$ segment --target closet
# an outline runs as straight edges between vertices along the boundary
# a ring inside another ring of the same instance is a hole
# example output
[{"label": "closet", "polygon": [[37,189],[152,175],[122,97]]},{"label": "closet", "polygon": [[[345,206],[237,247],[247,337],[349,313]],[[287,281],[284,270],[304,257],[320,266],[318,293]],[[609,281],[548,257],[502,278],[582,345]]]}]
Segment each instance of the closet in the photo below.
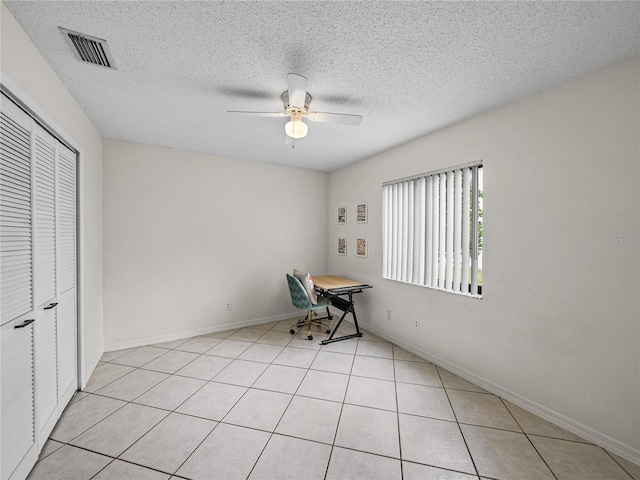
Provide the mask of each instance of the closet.
[{"label": "closet", "polygon": [[1,417],[1,467],[0,476],[2,480],[26,477],[53,428],[77,388],[77,337],[76,154],[41,126],[38,122],[2,93],[0,113],[0,267]]}]

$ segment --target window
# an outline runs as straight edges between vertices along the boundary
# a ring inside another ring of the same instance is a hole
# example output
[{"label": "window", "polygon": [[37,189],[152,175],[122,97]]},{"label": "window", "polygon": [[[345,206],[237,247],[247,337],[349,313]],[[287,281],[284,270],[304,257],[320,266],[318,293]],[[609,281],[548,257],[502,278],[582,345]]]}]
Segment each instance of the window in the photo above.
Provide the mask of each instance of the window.
[{"label": "window", "polygon": [[482,293],[482,206],[483,184],[482,163],[475,163],[431,173],[384,183],[383,188],[383,278],[479,297]]}]

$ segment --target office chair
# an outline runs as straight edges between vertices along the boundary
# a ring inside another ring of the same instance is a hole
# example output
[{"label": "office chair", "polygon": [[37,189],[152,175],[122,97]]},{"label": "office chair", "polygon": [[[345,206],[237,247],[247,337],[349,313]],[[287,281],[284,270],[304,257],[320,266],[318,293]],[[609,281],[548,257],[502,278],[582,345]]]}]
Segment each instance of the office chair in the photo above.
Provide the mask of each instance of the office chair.
[{"label": "office chair", "polygon": [[318,320],[312,318],[314,309],[327,308],[328,318],[332,318],[329,311],[330,302],[325,297],[319,297],[317,305],[313,304],[302,284],[297,278],[288,274],[286,275],[292,303],[297,309],[307,310],[307,314],[306,318],[301,319],[291,326],[290,333],[295,334],[297,328],[307,325],[307,336],[309,340],[313,339],[311,332],[311,325],[315,325],[326,329],[326,333],[330,333],[329,327]]}]

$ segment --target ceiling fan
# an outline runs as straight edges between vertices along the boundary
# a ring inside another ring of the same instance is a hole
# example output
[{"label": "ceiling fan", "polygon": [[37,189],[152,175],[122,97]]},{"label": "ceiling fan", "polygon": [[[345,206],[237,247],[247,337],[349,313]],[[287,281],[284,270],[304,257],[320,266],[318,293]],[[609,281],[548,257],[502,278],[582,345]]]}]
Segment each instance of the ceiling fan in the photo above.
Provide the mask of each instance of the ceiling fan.
[{"label": "ceiling fan", "polygon": [[290,117],[290,119],[285,125],[285,134],[289,137],[296,139],[302,138],[306,136],[308,132],[308,126],[302,121],[304,117],[313,122],[322,122],[356,126],[360,124],[363,116],[359,115],[309,111],[309,107],[312,97],[307,91],[307,78],[297,74],[289,73],[287,77],[288,83],[288,90],[281,94],[284,110],[283,112],[226,111],[227,113],[259,117]]}]

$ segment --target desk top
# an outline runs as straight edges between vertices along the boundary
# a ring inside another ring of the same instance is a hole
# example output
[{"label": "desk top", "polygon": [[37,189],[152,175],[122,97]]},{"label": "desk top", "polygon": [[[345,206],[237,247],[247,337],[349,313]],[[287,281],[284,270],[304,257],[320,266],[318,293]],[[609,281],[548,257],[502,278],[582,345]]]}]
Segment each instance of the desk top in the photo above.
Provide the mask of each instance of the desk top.
[{"label": "desk top", "polygon": [[313,276],[312,278],[315,286],[320,289],[323,290],[339,289],[349,287],[355,287],[366,286],[360,282],[333,275],[324,275],[322,276]]}]

